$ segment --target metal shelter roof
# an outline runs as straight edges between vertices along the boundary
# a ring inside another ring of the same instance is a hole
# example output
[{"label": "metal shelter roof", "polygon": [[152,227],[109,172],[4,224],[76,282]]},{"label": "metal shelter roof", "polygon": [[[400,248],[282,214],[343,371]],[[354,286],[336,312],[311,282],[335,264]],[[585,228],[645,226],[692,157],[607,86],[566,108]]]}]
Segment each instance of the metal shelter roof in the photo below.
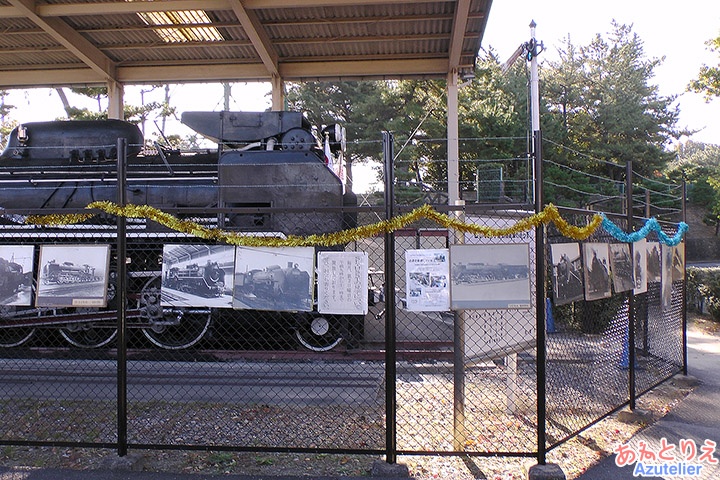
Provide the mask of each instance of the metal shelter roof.
[{"label": "metal shelter roof", "polygon": [[0,0],[0,87],[13,88],[43,86],[104,84],[111,81],[126,84],[207,81],[374,79],[380,78],[444,77],[450,72],[471,70],[484,33],[492,0],[100,0]]}]

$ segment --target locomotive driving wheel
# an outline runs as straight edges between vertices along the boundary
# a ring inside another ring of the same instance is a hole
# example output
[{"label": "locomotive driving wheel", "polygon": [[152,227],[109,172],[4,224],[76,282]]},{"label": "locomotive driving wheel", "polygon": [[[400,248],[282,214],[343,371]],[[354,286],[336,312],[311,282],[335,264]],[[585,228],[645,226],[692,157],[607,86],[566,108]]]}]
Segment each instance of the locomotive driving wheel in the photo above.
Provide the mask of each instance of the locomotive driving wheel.
[{"label": "locomotive driving wheel", "polygon": [[[106,345],[113,341],[117,335],[117,325],[113,322],[94,322],[85,322],[73,323],[59,330],[60,334],[68,343],[79,348],[90,349],[98,348]],[[107,307],[111,309],[116,308],[115,302],[117,273],[110,270],[106,296]],[[100,310],[99,308],[89,307],[87,308],[77,308],[76,313],[85,313],[96,312]]]},{"label": "locomotive driving wheel", "polygon": [[151,279],[145,284],[140,294],[139,307],[144,321],[151,325],[142,329],[143,333],[147,339],[155,345],[164,349],[177,350],[191,347],[200,341],[209,329],[211,318],[210,311],[204,312],[182,308],[164,308],[161,304],[161,277],[157,276]]},{"label": "locomotive driving wheel", "polygon": [[[117,335],[117,327],[111,324],[105,325],[98,322],[79,322],[60,329],[61,336],[69,343],[74,346],[87,349],[98,348],[106,345],[112,341]],[[91,308],[83,309],[77,308],[78,313],[97,311]]]},{"label": "locomotive driving wheel", "polygon": [[343,339],[340,330],[340,322],[336,317],[314,313],[300,318],[296,328],[296,336],[301,345],[311,350],[319,352],[328,351],[336,347]]},{"label": "locomotive driving wheel", "polygon": [[[6,327],[4,328],[0,328],[0,347],[8,348],[19,346],[28,341],[33,335],[36,329],[32,327]],[[0,320],[4,317],[11,316],[15,313],[17,307],[11,306],[0,306]]]}]

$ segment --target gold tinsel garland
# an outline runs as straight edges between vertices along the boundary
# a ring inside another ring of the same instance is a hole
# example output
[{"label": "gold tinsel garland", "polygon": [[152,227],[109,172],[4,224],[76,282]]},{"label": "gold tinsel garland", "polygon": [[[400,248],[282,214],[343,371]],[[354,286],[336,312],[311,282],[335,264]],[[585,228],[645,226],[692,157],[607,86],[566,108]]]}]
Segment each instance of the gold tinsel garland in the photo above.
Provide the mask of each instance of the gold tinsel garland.
[{"label": "gold tinsel garland", "polygon": [[[191,221],[181,220],[156,208],[145,205],[128,205],[122,208],[106,200],[89,204],[86,209],[98,209],[110,214],[132,218],[145,218],[156,222],[174,230],[201,238],[219,241],[234,245],[274,247],[287,246],[330,246],[343,244],[363,238],[367,238],[396,231],[422,218],[427,218],[446,228],[486,237],[496,237],[516,234],[552,221],[564,236],[578,240],[586,239],[602,224],[603,218],[600,214],[594,215],[590,223],[584,227],[572,226],[563,219],[554,205],[550,204],[541,212],[522,219],[510,227],[496,228],[466,223],[436,211],[429,204],[419,207],[409,213],[373,224],[333,233],[303,237],[291,235],[285,238],[249,236],[239,232],[232,232],[203,226]],[[91,218],[96,214],[70,214],[65,215],[28,216],[24,223],[43,226],[75,224]]]}]

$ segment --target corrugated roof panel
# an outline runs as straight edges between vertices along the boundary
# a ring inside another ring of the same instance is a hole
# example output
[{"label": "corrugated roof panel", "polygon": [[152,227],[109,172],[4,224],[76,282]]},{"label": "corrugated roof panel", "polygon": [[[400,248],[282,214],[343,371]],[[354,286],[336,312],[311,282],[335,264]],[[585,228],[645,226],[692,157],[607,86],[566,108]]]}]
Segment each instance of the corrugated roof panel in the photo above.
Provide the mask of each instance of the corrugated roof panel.
[{"label": "corrugated roof panel", "polygon": [[[420,60],[405,63],[401,71],[421,75],[444,75],[442,62],[423,63],[423,59],[441,60],[448,57],[457,0],[366,5],[360,0],[349,5],[305,8],[301,6],[295,7],[247,10],[260,21],[260,38],[267,34],[269,44],[244,30],[234,11],[223,3],[214,3],[225,10],[204,10],[162,11],[166,6],[178,3],[156,1],[158,15],[147,12],[126,12],[135,2],[123,2],[119,0],[48,0],[37,4],[39,13],[50,15],[55,20],[65,22],[109,58],[111,66],[105,71],[106,60],[95,54],[88,55],[84,72],[74,72],[68,81],[97,81],[98,73],[118,74],[118,78],[131,78],[135,81],[150,81],[157,70],[121,71],[129,66],[147,65],[162,66],[194,65],[204,63],[220,66],[225,62],[235,65],[244,62],[253,64],[246,74],[255,78],[264,78],[263,71],[269,76],[276,68],[283,72],[283,63],[294,63],[293,69],[286,70],[295,81],[304,77],[317,78],[333,72],[332,62],[363,59],[365,68],[375,59],[391,59]],[[6,0],[0,0],[0,5],[7,7],[0,14],[0,47],[18,52],[3,52],[4,62],[0,62],[0,86],[14,85],[12,73],[26,61],[33,68],[65,68],[68,64],[83,65],[64,45],[73,42],[72,36],[62,43],[41,30],[41,26],[24,17],[16,17]],[[461,66],[472,65],[484,31],[491,0],[471,0],[460,55]],[[376,67],[362,77],[384,76],[382,63]],[[40,85],[48,78],[46,73],[32,85]],[[351,67],[339,75],[357,75]],[[280,63],[276,66],[269,63],[276,53]],[[216,75],[226,75],[226,71],[218,67]],[[297,63],[301,61],[308,62],[300,68]],[[263,51],[264,63],[258,62]]]},{"label": "corrugated roof panel", "polygon": [[81,67],[82,65],[75,56],[68,52],[58,51],[48,52],[38,51],[34,53],[28,53],[20,55],[12,54],[0,54],[2,58],[1,64],[6,67],[15,66],[21,66],[31,68],[43,67],[50,64],[56,67]]}]

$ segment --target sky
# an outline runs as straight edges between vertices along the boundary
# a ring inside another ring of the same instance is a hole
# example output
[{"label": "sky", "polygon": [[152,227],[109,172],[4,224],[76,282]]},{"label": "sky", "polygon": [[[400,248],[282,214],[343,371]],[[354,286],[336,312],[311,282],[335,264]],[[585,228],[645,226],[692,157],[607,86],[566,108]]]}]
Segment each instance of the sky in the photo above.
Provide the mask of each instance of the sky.
[{"label": "sky", "polygon": [[[650,81],[658,86],[661,96],[677,95],[680,112],[679,127],[700,131],[689,138],[700,142],[720,144],[720,98],[707,103],[700,94],[685,92],[687,85],[698,73],[702,64],[717,66],[720,61],[720,54],[709,51],[704,43],[720,34],[720,0],[686,0],[682,2],[666,0],[604,0],[598,3],[582,0],[494,0],[481,48],[494,48],[502,62],[508,58],[519,45],[530,38],[529,23],[534,20],[537,25],[536,38],[544,43],[546,50],[539,57],[540,61],[557,59],[557,49],[568,35],[574,45],[586,45],[599,33],[604,35],[612,29],[612,21],[633,26],[633,30],[643,41],[647,58],[664,58],[663,64],[655,70],[656,76]],[[10,115],[20,122],[52,120],[64,114],[59,97],[52,89],[35,89],[24,91],[14,91],[6,101],[17,107]],[[220,85],[195,84],[185,86],[171,85],[171,103],[179,112],[221,110],[223,106],[223,91]],[[230,110],[261,111],[270,106],[270,83],[238,83],[233,86]],[[140,104],[140,87],[126,86],[125,103]],[[172,121],[168,126],[168,133],[190,134],[178,121]],[[164,92],[161,88],[144,95],[147,100],[161,101]],[[94,102],[86,101],[82,106],[96,108]],[[364,181],[358,188],[366,188]]]}]

